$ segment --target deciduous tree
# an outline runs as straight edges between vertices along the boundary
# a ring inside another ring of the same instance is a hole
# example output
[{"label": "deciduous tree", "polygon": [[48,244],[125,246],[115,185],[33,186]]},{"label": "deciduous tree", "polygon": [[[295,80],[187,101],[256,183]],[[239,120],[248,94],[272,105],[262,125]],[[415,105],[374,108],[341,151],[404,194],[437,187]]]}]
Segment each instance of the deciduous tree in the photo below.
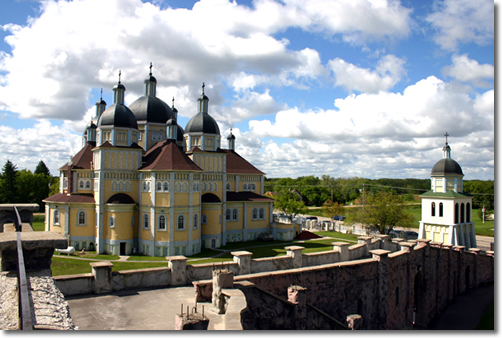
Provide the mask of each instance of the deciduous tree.
[{"label": "deciduous tree", "polygon": [[285,191],[275,196],[274,208],[286,214],[293,216],[293,217],[298,214],[302,214],[306,213],[307,209],[304,203],[300,201],[300,197],[295,193],[291,191]]}]

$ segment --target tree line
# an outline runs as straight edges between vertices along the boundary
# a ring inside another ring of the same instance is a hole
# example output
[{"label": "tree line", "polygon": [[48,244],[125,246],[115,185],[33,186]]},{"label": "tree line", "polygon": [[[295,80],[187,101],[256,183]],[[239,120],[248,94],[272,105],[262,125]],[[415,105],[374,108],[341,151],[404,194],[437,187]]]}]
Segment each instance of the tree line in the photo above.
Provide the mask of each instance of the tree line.
[{"label": "tree line", "polygon": [[[371,179],[357,177],[345,178],[335,178],[328,175],[322,175],[321,177],[309,176],[299,177],[295,179],[289,178],[277,178],[265,179],[265,191],[269,191],[274,195],[282,193],[287,191],[291,191],[299,195],[306,206],[312,206],[321,207],[328,200],[334,203],[345,204],[363,204],[363,196],[375,195],[380,192],[389,192],[392,194],[401,196],[404,202],[419,202],[417,196],[431,189],[431,183],[430,179],[416,179],[412,178],[400,179],[387,178]],[[494,180],[485,181],[477,180],[464,180],[464,191],[473,195],[473,208],[477,209],[485,206],[487,210],[494,210]]]},{"label": "tree line", "polygon": [[27,169],[18,170],[16,165],[9,160],[3,166],[0,178],[0,203],[37,203],[40,207],[39,211],[44,211],[45,205],[42,200],[58,192],[59,186],[59,177],[52,177],[48,168],[41,159],[33,172]]}]

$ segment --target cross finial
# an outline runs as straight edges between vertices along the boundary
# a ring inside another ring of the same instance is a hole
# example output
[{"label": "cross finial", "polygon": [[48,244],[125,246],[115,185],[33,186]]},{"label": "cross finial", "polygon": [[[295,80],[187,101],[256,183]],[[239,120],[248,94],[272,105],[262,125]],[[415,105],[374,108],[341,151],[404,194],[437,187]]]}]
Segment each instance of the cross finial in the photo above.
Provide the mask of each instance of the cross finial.
[{"label": "cross finial", "polygon": [[173,96],[172,102],[172,106],[174,109],[174,105],[175,99]]},{"label": "cross finial", "polygon": [[101,87],[101,96],[100,94],[101,97],[100,97],[102,101],[102,96],[103,90]]},{"label": "cross finial", "polygon": [[444,135],[446,138],[446,145],[448,143],[447,140],[447,139],[449,135],[447,131]]},{"label": "cross finial", "polygon": [[202,90],[202,94],[204,94],[205,83],[203,81]]},{"label": "cross finial", "polygon": [[152,62],[150,62],[150,68],[149,66],[150,70],[149,76],[150,75],[151,77],[152,73],[152,66],[153,68]]},{"label": "cross finial", "polygon": [[232,135],[232,130],[233,130],[231,127],[230,132]]},{"label": "cross finial", "polygon": [[119,79],[118,84],[121,84],[121,70],[119,70]]}]

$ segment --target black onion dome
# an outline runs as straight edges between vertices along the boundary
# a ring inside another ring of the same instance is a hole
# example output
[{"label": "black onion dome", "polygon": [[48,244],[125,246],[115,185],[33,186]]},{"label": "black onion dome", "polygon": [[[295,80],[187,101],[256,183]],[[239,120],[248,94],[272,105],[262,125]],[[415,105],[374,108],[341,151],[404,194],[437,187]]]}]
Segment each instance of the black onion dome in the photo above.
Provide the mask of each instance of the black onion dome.
[{"label": "black onion dome", "polygon": [[192,117],[187,124],[185,131],[185,133],[197,133],[216,134],[220,135],[220,131],[217,122],[207,113],[200,112]]},{"label": "black onion dome", "polygon": [[172,116],[166,123],[166,126],[176,125],[176,122]]},{"label": "black onion dome", "polygon": [[156,78],[152,75],[151,74],[146,77],[144,82],[146,83],[148,82],[152,82],[157,83],[157,82]]},{"label": "black onion dome", "polygon": [[461,168],[459,164],[454,160],[450,158],[444,158],[440,160],[433,166],[431,173],[431,176],[436,176],[457,175],[462,175],[463,177],[463,173]]},{"label": "black onion dome", "polygon": [[177,137],[177,141],[183,142],[184,140],[184,136],[183,136],[185,132],[184,131],[182,127],[178,125]]},{"label": "black onion dome", "polygon": [[209,101],[209,99],[205,94],[201,94],[198,99],[198,101],[205,100]]},{"label": "black onion dome", "polygon": [[130,109],[125,106],[121,104],[113,104],[103,112],[100,117],[98,121],[97,126],[110,126],[128,128],[138,129],[137,121],[134,115]]},{"label": "black onion dome", "polygon": [[170,117],[174,116],[171,109],[164,101],[154,96],[146,95],[139,98],[128,106],[133,113],[137,121],[145,121],[148,123],[166,123]]},{"label": "black onion dome", "polygon": [[106,103],[101,97],[100,100],[99,99],[96,103],[96,105],[106,105]]},{"label": "black onion dome", "polygon": [[113,87],[114,91],[116,89],[121,89],[125,91],[126,90],[125,86],[120,83],[119,83]]},{"label": "black onion dome", "polygon": [[231,133],[230,134],[227,138],[227,140],[235,140],[236,139],[234,135]]}]

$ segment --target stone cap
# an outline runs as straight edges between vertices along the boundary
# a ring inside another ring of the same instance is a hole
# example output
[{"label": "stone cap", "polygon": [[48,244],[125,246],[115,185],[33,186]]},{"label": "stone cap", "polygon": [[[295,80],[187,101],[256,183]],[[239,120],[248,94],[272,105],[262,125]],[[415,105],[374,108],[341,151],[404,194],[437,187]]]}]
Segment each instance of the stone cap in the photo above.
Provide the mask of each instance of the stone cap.
[{"label": "stone cap", "polygon": [[402,238],[394,238],[393,237],[392,242],[396,243],[403,242],[406,240]]},{"label": "stone cap", "polygon": [[38,212],[39,208],[39,205],[35,203],[17,203],[15,204],[0,204],[0,210],[7,210],[12,211],[14,206],[19,210],[17,211],[26,210],[32,211],[34,212]]},{"label": "stone cap", "polygon": [[332,242],[331,244],[334,246],[349,246],[352,244],[345,242]]},{"label": "stone cap", "polygon": [[[38,248],[53,248],[66,249],[68,246],[68,240],[60,233],[49,231],[35,231],[31,232],[20,232],[23,249],[28,250],[32,250]],[[0,251],[9,250],[16,250],[17,246],[17,233],[15,232],[0,233]]]},{"label": "stone cap", "polygon": [[457,251],[464,251],[466,247],[464,246],[453,246],[453,249]]},{"label": "stone cap", "polygon": [[170,261],[185,261],[189,260],[184,256],[180,255],[176,256],[167,256],[166,259]]},{"label": "stone cap", "polygon": [[301,250],[305,249],[305,247],[299,246],[289,246],[284,248],[287,250],[293,251],[296,250]]},{"label": "stone cap", "polygon": [[400,242],[399,245],[403,247],[412,247],[416,245],[416,243],[404,242]]},{"label": "stone cap", "polygon": [[384,239],[384,238],[388,238],[391,236],[387,235],[376,235],[376,237]]},{"label": "stone cap", "polygon": [[441,242],[436,242],[432,241],[429,243],[431,246],[440,247],[444,244]]},{"label": "stone cap", "polygon": [[244,256],[250,256],[254,254],[248,251],[235,251],[230,253],[234,256],[239,256],[237,257]]},{"label": "stone cap", "polygon": [[93,262],[89,263],[92,268],[107,267],[113,267],[113,264],[111,262],[107,261],[102,261],[104,262]]},{"label": "stone cap", "polygon": [[361,236],[356,238],[359,240],[359,239],[364,240],[369,240],[373,238],[372,236]]}]

